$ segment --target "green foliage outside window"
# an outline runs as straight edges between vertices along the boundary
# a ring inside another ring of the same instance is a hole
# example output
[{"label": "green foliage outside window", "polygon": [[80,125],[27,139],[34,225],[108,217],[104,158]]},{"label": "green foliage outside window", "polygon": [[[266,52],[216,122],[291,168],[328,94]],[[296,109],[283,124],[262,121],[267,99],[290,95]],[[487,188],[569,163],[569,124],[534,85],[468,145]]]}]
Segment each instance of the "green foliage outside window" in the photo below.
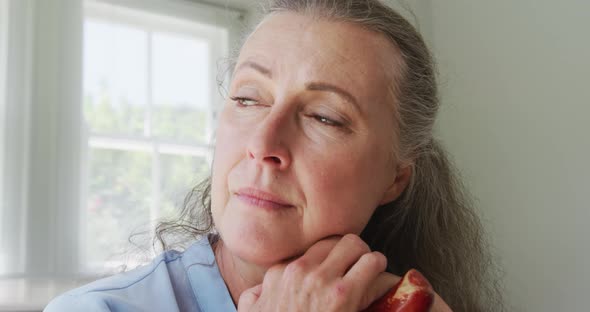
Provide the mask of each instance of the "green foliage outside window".
[{"label": "green foliage outside window", "polygon": [[[159,192],[159,202],[155,203],[159,210],[159,216],[163,218],[173,217],[182,205],[184,197],[193,186],[209,174],[209,165],[204,157],[189,155],[158,154],[155,165],[153,153],[146,151],[132,151],[98,148],[90,148],[88,157],[87,224],[88,246],[88,258],[94,260],[108,260],[122,253],[128,245],[129,235],[140,228],[145,229],[150,223],[150,212],[154,199],[154,183]],[[145,139],[144,134],[145,107],[120,100],[116,104],[104,93],[96,98],[86,95],[84,103],[84,113],[86,122],[91,133]],[[207,111],[185,106],[159,105],[152,108],[152,134],[159,139],[179,143],[207,143]],[[154,182],[153,165],[159,169],[160,180]]]}]

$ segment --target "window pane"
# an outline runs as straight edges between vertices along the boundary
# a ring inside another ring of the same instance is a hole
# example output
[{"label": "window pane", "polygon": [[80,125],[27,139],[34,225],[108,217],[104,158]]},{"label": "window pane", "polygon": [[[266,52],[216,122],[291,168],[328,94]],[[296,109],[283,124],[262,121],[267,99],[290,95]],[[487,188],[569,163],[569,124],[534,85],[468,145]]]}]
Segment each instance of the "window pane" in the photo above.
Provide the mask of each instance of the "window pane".
[{"label": "window pane", "polygon": [[108,22],[89,19],[84,23],[84,115],[88,126],[93,133],[108,134],[143,135],[146,105],[147,85],[147,32],[136,28]]},{"label": "window pane", "polygon": [[167,218],[174,217],[182,206],[184,198],[193,187],[207,177],[209,170],[209,166],[207,160],[203,157],[184,155],[164,155],[160,156],[162,175],[161,188],[162,186],[161,209],[161,216]]},{"label": "window pane", "polygon": [[154,33],[152,42],[153,52],[153,123],[152,130],[155,137],[177,141],[195,143],[208,143],[209,118],[208,113],[211,102],[210,62],[209,43],[195,38],[166,33]]},{"label": "window pane", "polygon": [[127,245],[129,235],[139,227],[149,225],[150,218],[151,186],[151,154],[142,152],[90,148],[89,165],[87,211],[87,242],[86,246],[87,257],[90,262],[99,263],[108,260],[116,260],[116,255],[120,255]]},{"label": "window pane", "polygon": [[127,257],[136,257],[128,240],[132,233],[146,230],[139,236],[135,236],[133,241],[148,247],[156,217],[175,217],[187,193],[208,174],[210,159],[201,144],[209,144],[212,131],[212,108],[214,95],[211,91],[215,85],[211,68],[227,44],[227,36],[214,36],[196,23],[194,29],[188,24],[134,11],[127,16],[123,9],[112,17],[99,9],[94,17],[86,17],[84,35],[84,114],[89,131],[89,155],[85,161],[87,171],[86,208],[85,219],[81,222],[86,229],[85,250],[87,269],[93,270],[129,262]]}]

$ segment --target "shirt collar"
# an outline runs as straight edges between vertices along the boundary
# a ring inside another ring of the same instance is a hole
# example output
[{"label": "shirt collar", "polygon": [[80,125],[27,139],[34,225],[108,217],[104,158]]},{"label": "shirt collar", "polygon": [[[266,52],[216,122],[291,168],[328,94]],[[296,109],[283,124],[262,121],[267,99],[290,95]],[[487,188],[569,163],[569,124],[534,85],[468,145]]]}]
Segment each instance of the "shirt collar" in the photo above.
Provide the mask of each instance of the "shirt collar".
[{"label": "shirt collar", "polygon": [[204,236],[188,248],[185,252],[182,258],[194,295],[197,300],[199,306],[203,312],[210,311],[236,311],[236,308],[219,270],[215,258],[208,236]]}]

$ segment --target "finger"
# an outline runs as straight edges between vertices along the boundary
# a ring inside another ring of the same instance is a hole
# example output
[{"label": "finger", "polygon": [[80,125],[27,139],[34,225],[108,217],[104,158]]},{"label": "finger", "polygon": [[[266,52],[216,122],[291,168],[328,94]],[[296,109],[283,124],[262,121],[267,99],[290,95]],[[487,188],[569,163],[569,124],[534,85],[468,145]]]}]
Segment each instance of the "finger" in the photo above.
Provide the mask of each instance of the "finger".
[{"label": "finger", "polygon": [[369,247],[359,236],[352,234],[345,235],[331,251],[322,264],[320,270],[328,276],[335,276],[342,277],[363,255],[371,252]]},{"label": "finger", "polygon": [[303,255],[287,264],[286,262],[282,277],[286,281],[296,284],[301,283],[309,273],[317,269],[325,259],[336,244],[340,240],[340,236],[320,240],[311,246]]},{"label": "finger", "polygon": [[362,290],[358,293],[360,297],[359,302],[363,309],[367,308],[371,303],[386,294],[395,284],[401,280],[401,277],[385,272],[384,271],[387,264],[387,260],[384,255],[378,252],[372,252],[361,257],[358,262],[353,265],[343,278],[343,281],[350,283]]},{"label": "finger", "polygon": [[366,309],[369,305],[387,294],[402,278],[387,272],[383,272],[378,275],[373,284],[369,284],[364,295],[361,301],[363,309]]},{"label": "finger", "polygon": [[264,276],[262,284],[262,290],[266,293],[270,293],[276,290],[281,284],[286,266],[285,264],[276,264],[267,270]]},{"label": "finger", "polygon": [[305,266],[316,267],[320,265],[326,258],[330,252],[338,243],[343,236],[330,236],[332,237],[325,238],[315,243],[300,257],[291,262],[298,261]]},{"label": "finger", "polygon": [[248,289],[241,294],[238,303],[238,311],[242,312],[246,312],[251,310],[258,300],[262,291],[262,285],[260,284],[256,286],[249,289]]}]

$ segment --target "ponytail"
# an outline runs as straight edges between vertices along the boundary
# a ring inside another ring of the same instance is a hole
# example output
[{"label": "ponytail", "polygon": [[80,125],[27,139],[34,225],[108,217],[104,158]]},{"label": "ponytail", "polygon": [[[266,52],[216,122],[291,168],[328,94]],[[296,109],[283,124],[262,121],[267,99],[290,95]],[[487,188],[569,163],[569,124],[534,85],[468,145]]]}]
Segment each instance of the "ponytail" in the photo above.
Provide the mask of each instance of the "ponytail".
[{"label": "ponytail", "polygon": [[456,311],[501,311],[501,302],[488,303],[487,299],[499,298],[499,290],[495,282],[489,283],[487,275],[481,272],[488,272],[494,277],[491,268],[482,226],[469,197],[444,149],[436,140],[432,140],[415,159],[412,178],[407,188],[396,201],[378,207],[361,236],[372,249],[384,253],[388,260],[388,272],[402,276],[409,268],[416,268],[428,278],[437,293]]}]

